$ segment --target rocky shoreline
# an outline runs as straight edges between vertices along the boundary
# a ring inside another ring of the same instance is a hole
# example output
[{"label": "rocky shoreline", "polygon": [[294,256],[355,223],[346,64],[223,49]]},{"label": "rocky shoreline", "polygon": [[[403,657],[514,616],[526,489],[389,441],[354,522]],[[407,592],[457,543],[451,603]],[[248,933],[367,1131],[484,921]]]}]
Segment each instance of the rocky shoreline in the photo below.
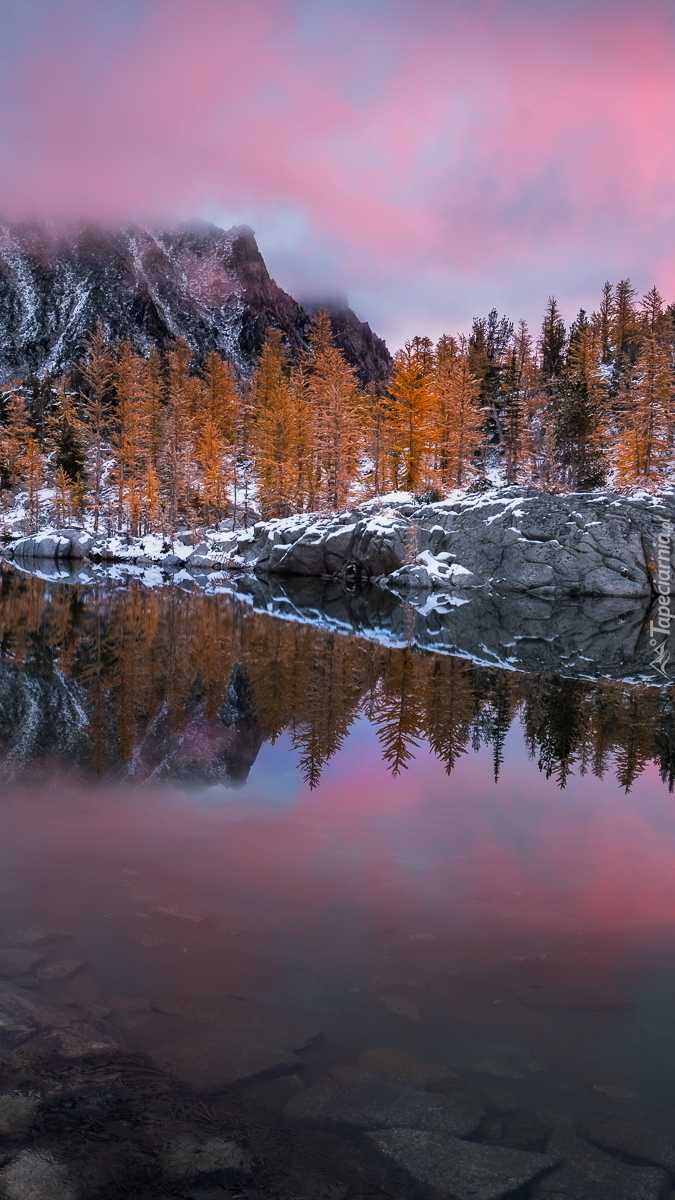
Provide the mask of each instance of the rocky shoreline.
[{"label": "rocky shoreline", "polygon": [[206,595],[226,594],[259,612],[302,623],[316,624],[343,635],[352,635],[394,646],[413,646],[422,651],[464,658],[479,666],[533,674],[545,673],[584,680],[668,685],[671,677],[656,670],[648,625],[656,606],[653,598],[535,596],[524,593],[499,594],[484,588],[448,593],[409,592],[405,597],[379,585],[349,586],[339,580],[312,577],[264,575],[242,569],[190,568],[162,569],[156,564],[97,564],[64,560],[18,559],[12,565],[21,572],[44,580],[86,589],[104,586],[114,590],[135,584],[150,589],[174,587]]},{"label": "rocky shoreline", "polygon": [[675,496],[628,497],[607,493],[552,495],[514,487],[427,504],[401,493],[383,497],[348,512],[323,517],[308,513],[232,529],[233,522],[223,522],[217,530],[182,530],[168,539],[153,534],[140,538],[96,535],[80,527],[51,530],[9,541],[3,553],[16,561],[47,560],[62,562],[126,563],[172,571],[244,570],[259,575],[317,577],[350,585],[372,581],[406,599],[435,594],[453,595],[478,591],[493,594],[519,593],[537,597],[578,597],[649,598],[657,594],[659,547],[665,544],[670,558],[670,590],[675,592],[675,549],[668,533],[675,518]]}]

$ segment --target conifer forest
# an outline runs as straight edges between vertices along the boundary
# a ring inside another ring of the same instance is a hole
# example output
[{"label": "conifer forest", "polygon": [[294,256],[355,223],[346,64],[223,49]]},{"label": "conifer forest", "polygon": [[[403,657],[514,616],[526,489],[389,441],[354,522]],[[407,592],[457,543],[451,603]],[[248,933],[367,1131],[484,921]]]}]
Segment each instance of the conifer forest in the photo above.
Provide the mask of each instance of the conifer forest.
[{"label": "conifer forest", "polygon": [[493,311],[473,322],[469,336],[415,337],[394,355],[393,370],[364,389],[334,339],[324,309],[313,320],[307,350],[292,357],[280,332],[272,327],[251,378],[238,378],[231,364],[214,352],[197,362],[186,342],[178,340],[167,353],[137,354],[127,342],[111,343],[101,325],[89,338],[81,361],[62,377],[32,377],[4,386],[1,393],[0,472],[2,507],[24,503],[26,531],[87,516],[96,531],[142,534],[172,530],[187,523],[244,522],[252,511],[269,518],[305,511],[332,512],[363,498],[401,489],[436,500],[457,489],[479,491],[495,484],[526,484],[545,491],[586,491],[607,485],[618,491],[660,489],[670,478],[675,441],[674,398],[675,305],[666,306],[655,287],[640,299],[628,280],[605,285],[595,312],[580,311],[568,329],[555,299],[550,297],[538,332]]}]

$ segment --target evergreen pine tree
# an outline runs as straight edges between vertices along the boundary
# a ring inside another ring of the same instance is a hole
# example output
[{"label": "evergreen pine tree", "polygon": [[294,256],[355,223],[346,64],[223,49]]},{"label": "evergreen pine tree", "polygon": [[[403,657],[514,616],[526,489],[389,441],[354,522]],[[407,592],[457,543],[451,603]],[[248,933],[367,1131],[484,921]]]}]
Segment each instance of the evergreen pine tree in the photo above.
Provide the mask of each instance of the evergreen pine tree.
[{"label": "evergreen pine tree", "polygon": [[513,339],[506,378],[502,420],[503,455],[507,485],[529,477],[535,479],[539,476],[539,459],[541,454],[542,426],[541,416],[542,400],[541,382],[534,357],[533,342],[526,322],[521,319]]},{"label": "evergreen pine tree", "polygon": [[191,354],[188,344],[180,339],[167,356],[168,382],[164,424],[164,436],[161,460],[161,477],[166,498],[166,510],[170,528],[176,529],[181,519],[188,520],[192,485],[191,458],[194,428],[189,408],[185,401],[186,394],[190,392],[189,366]]},{"label": "evergreen pine tree", "polygon": [[612,339],[615,358],[620,362],[627,360],[634,363],[639,349],[639,319],[635,301],[637,294],[629,279],[619,281],[616,287],[615,294],[612,329]]},{"label": "evergreen pine tree", "polygon": [[549,389],[554,388],[555,382],[561,374],[565,363],[565,351],[567,340],[566,328],[555,297],[549,297],[542,324],[539,346],[540,350],[542,376]]},{"label": "evergreen pine tree", "polygon": [[81,489],[83,482],[85,459],[85,448],[81,421],[77,414],[73,398],[62,382],[58,389],[54,411],[48,424],[49,432],[49,440],[53,448],[52,455],[52,464],[56,470],[62,468],[72,484]]},{"label": "evergreen pine tree", "polygon": [[568,356],[563,374],[551,398],[550,407],[554,425],[557,462],[561,482],[571,491],[587,490],[600,486],[604,481],[606,471],[608,414],[607,405],[607,385],[601,369],[601,347],[597,336],[582,310],[571,329]]},{"label": "evergreen pine tree", "polygon": [[90,492],[89,505],[94,517],[94,531],[98,531],[103,508],[103,485],[106,462],[107,437],[109,433],[111,388],[112,384],[112,359],[105,337],[100,326],[90,338],[88,344],[88,358],[81,370],[83,389],[81,398],[83,415],[82,434],[87,453],[88,473],[90,481]]},{"label": "evergreen pine tree", "polygon": [[598,311],[592,314],[591,321],[597,334],[600,346],[601,360],[603,364],[608,364],[612,361],[613,351],[613,331],[615,327],[615,320],[616,304],[613,285],[608,281],[603,286],[601,302]]},{"label": "evergreen pine tree", "polygon": [[473,319],[471,335],[468,340],[468,358],[471,372],[479,380],[481,405],[487,410],[488,430],[491,439],[501,445],[505,440],[502,417],[505,400],[505,388],[514,329],[513,324],[506,316],[499,317],[497,309],[492,309],[486,318]]}]

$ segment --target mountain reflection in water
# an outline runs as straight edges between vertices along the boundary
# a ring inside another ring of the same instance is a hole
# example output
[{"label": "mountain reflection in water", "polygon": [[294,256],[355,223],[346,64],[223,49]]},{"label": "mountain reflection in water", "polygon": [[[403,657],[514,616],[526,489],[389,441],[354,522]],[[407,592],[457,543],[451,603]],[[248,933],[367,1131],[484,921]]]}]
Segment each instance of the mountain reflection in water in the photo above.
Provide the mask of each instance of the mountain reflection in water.
[{"label": "mountain reflection in water", "polygon": [[67,767],[101,778],[172,780],[207,786],[217,783],[242,784],[265,741],[289,733],[303,777],[313,788],[359,716],[364,716],[377,733],[383,759],[394,776],[410,764],[425,742],[451,774],[462,753],[491,745],[496,777],[499,773],[507,731],[518,720],[527,749],[544,773],[564,786],[571,773],[602,775],[611,769],[622,788],[630,788],[647,763],[656,762],[662,780],[672,788],[675,777],[675,689],[611,680],[602,681],[502,670],[404,645],[392,646],[309,623],[282,620],[226,595],[207,595],[175,585],[148,590],[135,578],[81,584],[52,582],[5,568],[0,589],[0,774],[7,780],[41,768]]},{"label": "mountain reflection in water", "polygon": [[[403,1062],[447,1080],[458,1072],[464,1092],[490,1115],[479,1132],[483,1143],[543,1145],[551,1114],[624,1117],[670,1135],[673,1109],[672,1008],[675,997],[675,828],[670,792],[675,774],[673,689],[503,670],[273,616],[234,599],[166,583],[155,591],[130,578],[80,584],[50,582],[7,568],[1,586],[0,749],[3,781],[0,851],[0,941],[4,974],[0,987],[71,1011],[211,1097],[232,1090],[275,1114],[335,1065]],[[17,977],[16,949],[34,965]]]}]

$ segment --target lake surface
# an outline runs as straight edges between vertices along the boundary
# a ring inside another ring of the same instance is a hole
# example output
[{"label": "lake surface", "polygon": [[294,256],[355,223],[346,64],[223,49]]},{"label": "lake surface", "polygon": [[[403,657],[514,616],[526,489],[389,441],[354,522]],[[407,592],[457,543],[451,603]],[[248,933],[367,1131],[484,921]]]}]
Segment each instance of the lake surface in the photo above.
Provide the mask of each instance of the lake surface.
[{"label": "lake surface", "polygon": [[[271,616],[225,594],[208,596],[174,583],[150,590],[133,577],[82,583],[47,581],[6,567],[1,578],[0,735],[0,938],[34,926],[70,935],[67,946],[47,941],[43,959],[81,959],[80,1000],[122,1030],[130,1045],[209,1090],[228,1086],[278,1108],[331,1063],[355,1063],[373,1049],[394,1049],[463,1076],[468,1091],[532,1110],[624,1114],[664,1133],[672,1128],[675,979],[675,689],[510,671]],[[268,1030],[254,1070],[239,1069],[221,1035],[228,1021]],[[28,979],[32,995],[51,997],[55,984]],[[285,1030],[270,1051],[270,1028]]]}]

